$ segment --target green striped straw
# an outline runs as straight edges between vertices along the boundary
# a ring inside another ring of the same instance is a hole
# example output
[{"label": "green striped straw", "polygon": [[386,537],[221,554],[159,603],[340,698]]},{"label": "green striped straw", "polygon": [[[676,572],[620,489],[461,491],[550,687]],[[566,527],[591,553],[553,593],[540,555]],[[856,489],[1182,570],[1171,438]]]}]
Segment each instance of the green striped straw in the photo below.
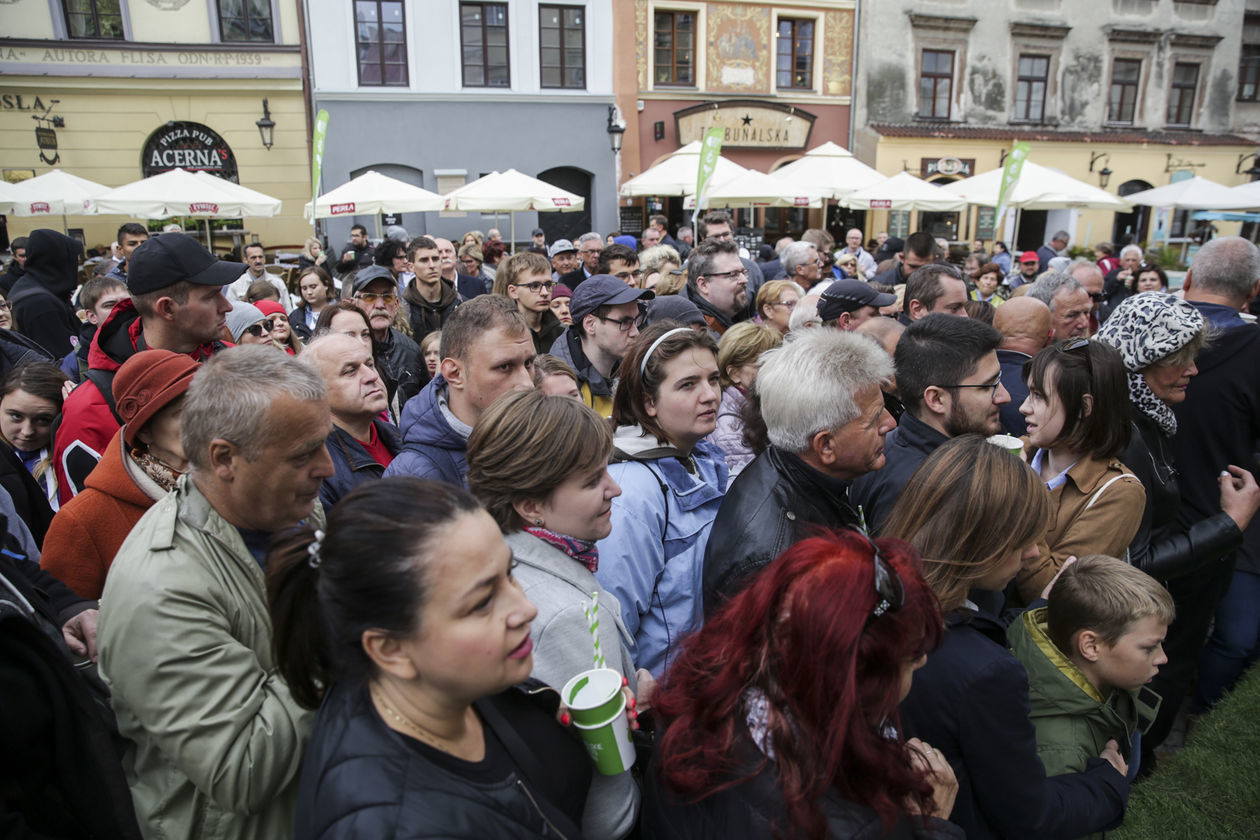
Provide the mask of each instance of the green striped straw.
[{"label": "green striped straw", "polygon": [[594,591],[592,595],[592,601],[589,607],[583,601],[583,608],[592,638],[594,654],[594,668],[606,668],[604,657],[601,650],[598,633],[598,592]]}]

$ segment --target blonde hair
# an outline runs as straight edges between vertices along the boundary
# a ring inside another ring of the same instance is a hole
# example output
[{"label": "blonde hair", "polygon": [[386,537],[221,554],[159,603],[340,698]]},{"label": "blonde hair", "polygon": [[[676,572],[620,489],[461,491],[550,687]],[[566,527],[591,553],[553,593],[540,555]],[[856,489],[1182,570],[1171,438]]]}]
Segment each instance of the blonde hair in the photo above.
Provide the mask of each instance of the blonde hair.
[{"label": "blonde hair", "polygon": [[551,282],[551,266],[545,257],[536,253],[525,251],[506,258],[496,269],[492,292],[493,294],[508,297],[508,285],[515,285],[520,276],[532,273],[540,273],[545,275],[545,281]]},{"label": "blonde hair", "polygon": [[1159,582],[1143,571],[1119,559],[1104,555],[1088,555],[1063,569],[1048,597],[1048,618],[1047,635],[1059,650],[1070,656],[1076,634],[1085,629],[1094,631],[1105,644],[1114,645],[1136,622],[1153,615],[1166,625],[1175,619],[1175,606],[1171,595]]},{"label": "blonde hair", "polygon": [[547,376],[556,375],[564,376],[572,380],[574,384],[580,387],[580,382],[574,369],[562,359],[550,354],[539,354],[534,358],[533,381],[536,388],[540,387]]},{"label": "blonde hair", "polygon": [[468,488],[484,505],[505,534],[520,529],[524,524],[515,509],[515,503],[528,500],[546,501],[568,477],[608,464],[613,448],[612,432],[607,422],[588,406],[570,397],[548,396],[537,390],[509,392],[498,399],[482,414],[467,441]]},{"label": "blonde hair", "polygon": [[657,245],[644,250],[639,255],[639,266],[642,270],[645,277],[652,273],[658,272],[661,266],[666,263],[672,263],[676,266],[681,266],[682,261],[676,249],[668,245]]},{"label": "blonde hair", "polygon": [[721,387],[725,389],[731,386],[728,370],[757,362],[763,352],[782,345],[783,336],[775,328],[747,321],[734,325],[725,332],[719,341],[717,360]]},{"label": "blonde hair", "polygon": [[755,298],[755,309],[758,317],[764,317],[764,307],[772,303],[776,303],[782,294],[786,291],[795,291],[801,299],[807,294],[798,283],[790,280],[772,280],[762,285]]},{"label": "blonde hair", "polygon": [[924,557],[925,576],[938,596],[945,614],[962,607],[975,582],[1001,565],[1014,552],[1043,538],[1051,513],[1049,494],[1038,476],[1018,457],[978,435],[962,435],[941,445],[911,476],[881,530],[881,536],[901,538],[911,543]]}]

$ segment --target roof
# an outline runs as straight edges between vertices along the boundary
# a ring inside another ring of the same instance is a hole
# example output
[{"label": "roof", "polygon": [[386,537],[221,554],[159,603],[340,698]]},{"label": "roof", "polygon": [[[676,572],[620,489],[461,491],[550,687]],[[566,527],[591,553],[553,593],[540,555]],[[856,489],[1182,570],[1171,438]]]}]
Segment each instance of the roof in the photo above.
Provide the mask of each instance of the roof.
[{"label": "roof", "polygon": [[884,137],[926,138],[971,140],[1019,140],[1044,142],[1127,143],[1191,147],[1202,146],[1239,146],[1256,147],[1256,141],[1235,134],[1210,134],[1195,132],[1148,131],[1129,129],[1086,131],[1060,131],[1048,128],[1032,127],[986,127],[934,122],[909,124],[870,123],[868,127]]}]

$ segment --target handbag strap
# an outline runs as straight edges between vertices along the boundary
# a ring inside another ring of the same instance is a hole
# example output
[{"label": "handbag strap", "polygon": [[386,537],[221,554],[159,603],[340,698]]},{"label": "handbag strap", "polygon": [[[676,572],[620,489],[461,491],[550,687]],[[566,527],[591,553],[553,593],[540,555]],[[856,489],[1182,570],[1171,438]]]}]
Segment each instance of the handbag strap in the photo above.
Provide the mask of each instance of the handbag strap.
[{"label": "handbag strap", "polygon": [[1088,510],[1098,499],[1105,490],[1112,484],[1118,480],[1130,477],[1126,472],[1121,474],[1114,476],[1106,482],[1095,492],[1083,510]]}]

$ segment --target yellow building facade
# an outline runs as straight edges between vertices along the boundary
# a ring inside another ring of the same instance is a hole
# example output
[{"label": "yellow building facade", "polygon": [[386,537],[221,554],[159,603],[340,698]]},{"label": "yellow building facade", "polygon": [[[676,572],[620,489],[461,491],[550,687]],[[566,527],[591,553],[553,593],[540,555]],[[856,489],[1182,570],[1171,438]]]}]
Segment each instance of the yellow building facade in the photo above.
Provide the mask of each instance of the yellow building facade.
[{"label": "yellow building facade", "polygon": [[[244,241],[257,237],[269,248],[299,248],[311,230],[302,217],[302,205],[310,199],[310,166],[298,3],[276,1],[269,8],[226,0],[195,2],[181,0],[90,0],[91,16],[78,12],[82,3],[11,0],[0,3],[0,173],[7,181],[19,181],[57,168],[107,186],[119,186],[179,166],[233,178],[243,185],[282,200],[282,213],[272,218],[243,218]],[[68,228],[81,230],[87,246],[110,242],[127,217],[76,215],[67,218]],[[62,228],[62,218],[8,216],[10,238],[40,227]],[[264,147],[257,122],[264,117],[264,99],[275,127],[271,149]],[[214,239],[217,252],[233,246],[233,237],[222,233]]]}]

